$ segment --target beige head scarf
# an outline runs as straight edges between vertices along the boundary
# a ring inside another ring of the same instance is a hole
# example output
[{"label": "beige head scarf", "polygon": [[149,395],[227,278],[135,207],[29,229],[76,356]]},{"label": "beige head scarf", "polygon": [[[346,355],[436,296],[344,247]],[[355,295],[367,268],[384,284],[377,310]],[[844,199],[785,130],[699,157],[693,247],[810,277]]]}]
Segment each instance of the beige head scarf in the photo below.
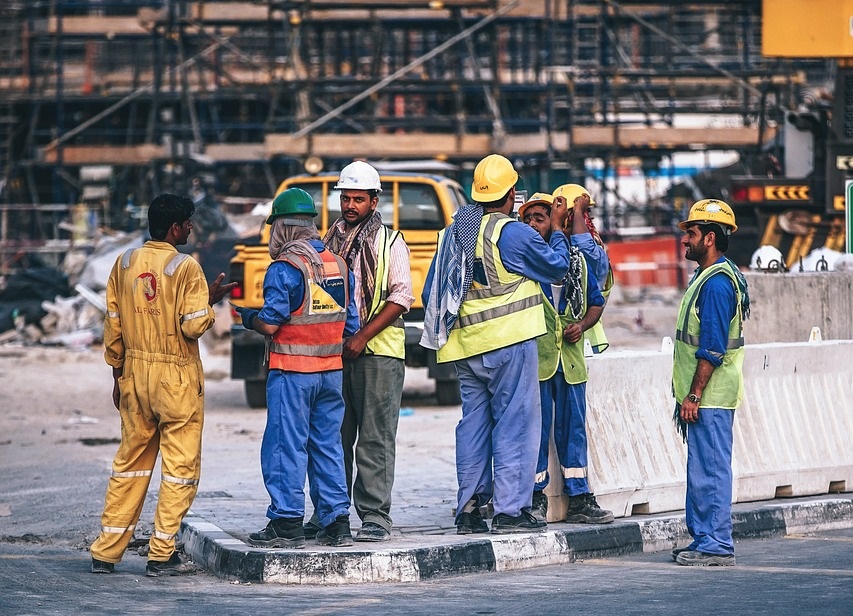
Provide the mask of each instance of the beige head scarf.
[{"label": "beige head scarf", "polygon": [[274,220],[271,227],[269,245],[269,256],[274,260],[278,259],[284,255],[294,255],[304,258],[308,263],[309,271],[313,280],[317,281],[322,280],[324,271],[323,263],[316,249],[310,245],[309,240],[319,240],[320,238],[318,230],[312,218],[305,216],[295,216],[291,217],[280,217]]}]

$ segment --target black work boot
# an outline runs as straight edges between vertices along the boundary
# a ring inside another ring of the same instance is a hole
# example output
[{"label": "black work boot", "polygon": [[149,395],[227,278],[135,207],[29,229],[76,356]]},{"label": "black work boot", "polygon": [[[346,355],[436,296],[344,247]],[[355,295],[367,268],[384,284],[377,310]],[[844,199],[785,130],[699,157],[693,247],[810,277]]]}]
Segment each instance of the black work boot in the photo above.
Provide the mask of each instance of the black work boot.
[{"label": "black work boot", "polygon": [[191,562],[186,562],[182,561],[177,551],[173,552],[168,561],[161,561],[147,560],[146,573],[147,577],[175,576],[192,574],[197,571],[197,566]]},{"label": "black work boot", "polygon": [[538,520],[547,521],[548,501],[548,496],[544,494],[544,492],[540,490],[536,490],[533,492],[531,512]]},{"label": "black work boot", "polygon": [[316,540],[319,545],[327,545],[335,547],[343,547],[353,545],[353,538],[351,532],[349,517],[348,515],[340,515],[330,524],[325,529],[321,529],[316,535]]},{"label": "black work boot", "polygon": [[569,523],[577,523],[604,524],[614,522],[614,517],[611,511],[600,509],[592,492],[575,496],[569,496],[569,504],[565,521]]},{"label": "black work boot", "polygon": [[317,534],[322,530],[322,528],[319,523],[312,517],[308,522],[304,523],[303,527],[303,531],[306,538],[316,538]]},{"label": "black work boot", "polygon": [[547,527],[546,522],[539,520],[532,515],[529,510],[522,510],[518,516],[512,516],[502,513],[496,514],[493,518],[491,532],[494,534],[502,534],[545,531]]},{"label": "black work boot", "polygon": [[476,506],[472,511],[460,513],[456,523],[458,535],[489,533],[489,528],[482,516],[480,509]]},{"label": "black work boot", "polygon": [[114,572],[114,564],[109,562],[99,560],[93,557],[92,559],[91,572],[97,574],[110,574]]},{"label": "black work boot", "polygon": [[254,547],[277,548],[303,548],[305,544],[305,538],[302,518],[281,518],[279,519],[271,520],[265,528],[255,533],[251,533],[248,538],[248,543]]}]

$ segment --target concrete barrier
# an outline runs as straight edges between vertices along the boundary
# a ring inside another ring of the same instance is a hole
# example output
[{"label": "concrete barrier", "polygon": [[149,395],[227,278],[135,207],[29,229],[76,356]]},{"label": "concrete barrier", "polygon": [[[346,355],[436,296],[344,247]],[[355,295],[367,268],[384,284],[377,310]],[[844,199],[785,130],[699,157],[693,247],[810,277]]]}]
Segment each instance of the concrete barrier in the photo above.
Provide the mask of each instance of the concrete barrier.
[{"label": "concrete barrier", "polygon": [[[814,343],[747,345],[745,361],[745,399],[735,416],[733,466],[734,475],[733,500],[738,502],[842,492],[853,489],[853,449],[850,445],[853,421],[853,341],[826,341]],[[589,359],[588,407],[589,479],[600,505],[620,516],[676,510],[684,507],[687,448],[674,428],[670,352],[609,352]],[[560,481],[552,480],[548,487],[550,522],[564,518],[566,502]],[[552,448],[550,474],[554,479],[562,476]]]}]

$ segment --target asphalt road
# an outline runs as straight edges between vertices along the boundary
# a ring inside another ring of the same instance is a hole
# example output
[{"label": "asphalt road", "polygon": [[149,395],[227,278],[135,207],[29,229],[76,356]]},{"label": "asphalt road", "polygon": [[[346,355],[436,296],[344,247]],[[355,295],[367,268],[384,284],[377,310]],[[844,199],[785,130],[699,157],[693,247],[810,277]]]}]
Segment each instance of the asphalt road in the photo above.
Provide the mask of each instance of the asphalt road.
[{"label": "asphalt road", "polygon": [[0,544],[0,573],[4,590],[0,597],[0,613],[12,615],[35,614],[144,614],[148,613],[215,614],[404,614],[408,616],[452,613],[525,615],[574,614],[608,615],[705,614],[748,614],[846,616],[853,614],[853,529],[805,537],[744,541],[738,545],[738,566],[731,568],[692,568],[676,566],[665,553],[589,561],[522,571],[472,575],[416,584],[392,584],[337,587],[292,587],[228,583],[202,572],[186,578],[146,578],[143,557],[128,554],[119,573],[99,577],[90,573],[88,553],[69,548],[21,544]]}]

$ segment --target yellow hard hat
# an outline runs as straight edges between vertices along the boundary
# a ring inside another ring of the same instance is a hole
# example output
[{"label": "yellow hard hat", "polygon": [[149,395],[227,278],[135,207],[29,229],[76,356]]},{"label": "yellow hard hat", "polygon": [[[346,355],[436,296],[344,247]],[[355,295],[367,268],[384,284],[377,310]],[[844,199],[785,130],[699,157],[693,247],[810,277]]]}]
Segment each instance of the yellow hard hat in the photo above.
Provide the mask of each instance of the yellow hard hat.
[{"label": "yellow hard hat", "polygon": [[518,180],[518,174],[508,159],[498,154],[492,154],[481,160],[474,170],[471,196],[474,201],[480,203],[487,203],[496,201],[504,196],[514,187]]},{"label": "yellow hard hat", "polygon": [[595,205],[595,201],[591,197],[590,193],[582,186],[578,184],[564,184],[555,189],[552,195],[554,198],[562,196],[566,198],[566,205],[568,210],[574,207],[574,200],[580,196],[587,196],[590,200],[590,206]]},{"label": "yellow hard hat", "polygon": [[523,219],[525,213],[528,208],[535,205],[544,206],[549,212],[553,203],[553,198],[551,194],[537,192],[532,195],[524,204],[519,207],[518,213],[519,219]]},{"label": "yellow hard hat", "polygon": [[733,232],[737,231],[737,227],[733,210],[728,204],[720,200],[714,199],[703,199],[693,204],[689,212],[687,220],[678,223],[679,229],[686,230],[688,226],[694,223],[700,224],[709,223],[715,223],[726,226]]}]

